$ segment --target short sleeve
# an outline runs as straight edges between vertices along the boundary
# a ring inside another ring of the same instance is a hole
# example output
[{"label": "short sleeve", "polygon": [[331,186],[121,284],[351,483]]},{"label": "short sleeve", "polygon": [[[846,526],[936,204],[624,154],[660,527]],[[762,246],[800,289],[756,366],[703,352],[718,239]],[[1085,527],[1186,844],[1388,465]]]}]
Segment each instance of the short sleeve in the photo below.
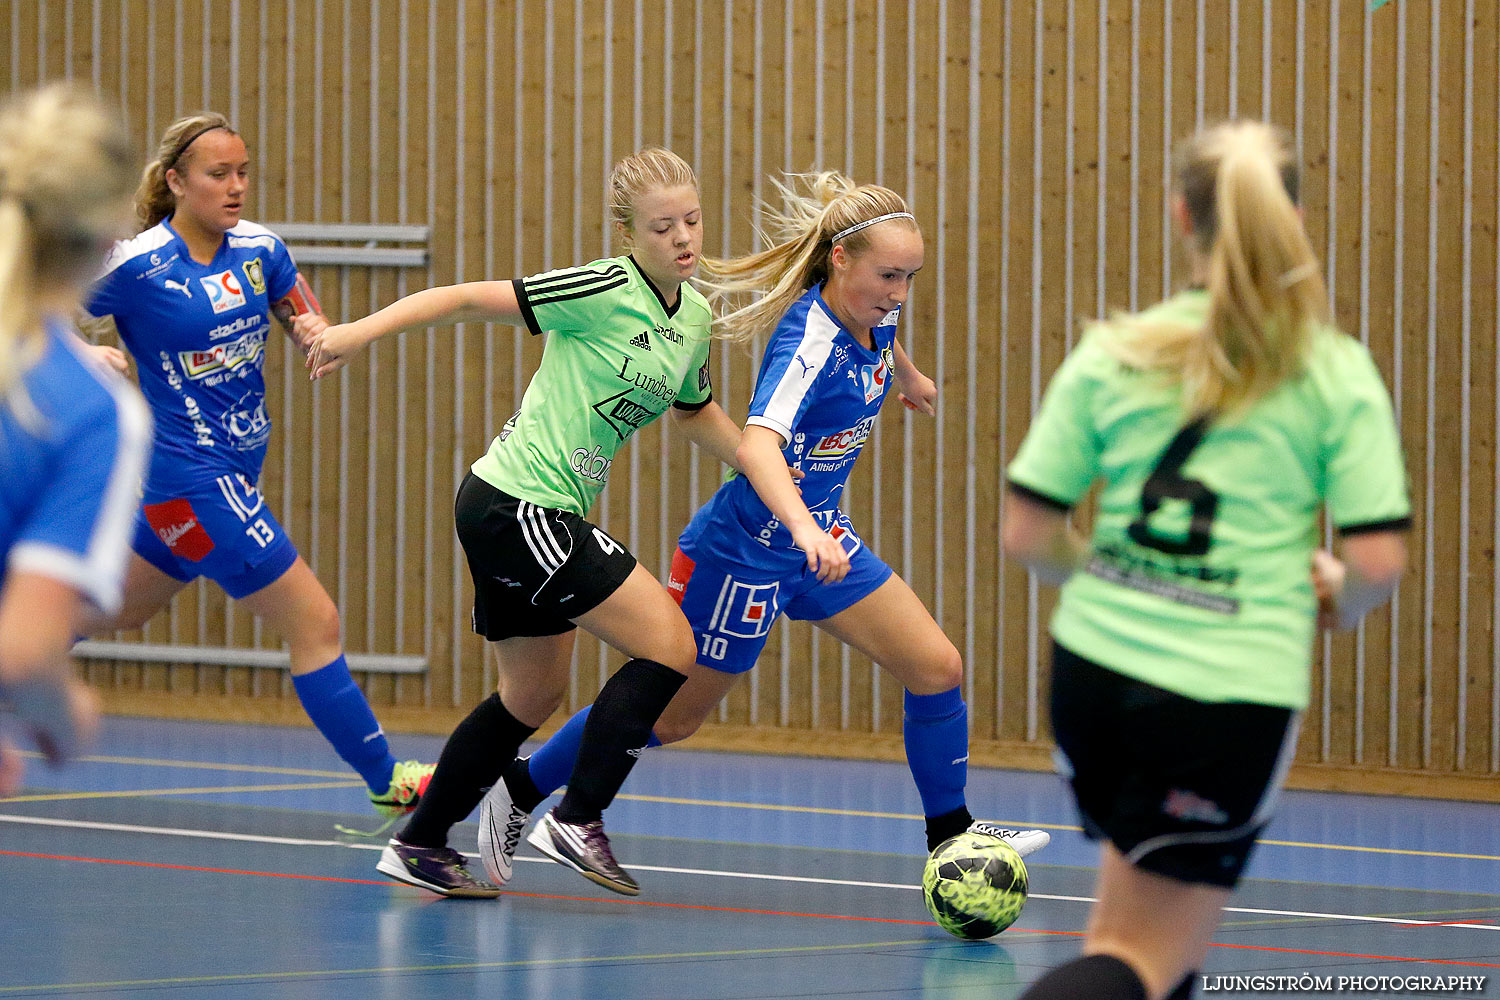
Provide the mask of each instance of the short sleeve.
[{"label": "short sleeve", "polygon": [[618,300],[619,291],[629,284],[629,275],[624,265],[617,260],[603,260],[582,266],[558,270],[523,278],[512,279],[519,308],[529,330],[535,335],[549,331],[576,333],[595,328],[612,312]]},{"label": "short sleeve", "polygon": [[710,338],[704,337],[694,352],[692,364],[674,402],[674,407],[684,410],[697,410],[707,405],[712,399],[712,389],[710,369]]},{"label": "short sleeve", "polygon": [[122,582],[150,437],[150,419],[144,404],[127,385],[115,388],[112,401],[76,415],[60,438],[38,498],[19,527],[8,560],[8,568],[43,574],[74,587],[99,609],[112,614],[120,606]]},{"label": "short sleeve", "polygon": [[110,270],[95,281],[90,289],[84,305],[85,311],[90,315],[95,317],[118,316],[128,312],[127,301],[123,293],[124,269],[117,267]]},{"label": "short sleeve", "polygon": [[1062,509],[1070,509],[1082,496],[1098,476],[1101,445],[1093,421],[1093,396],[1097,383],[1090,373],[1090,356],[1099,349],[1084,339],[1068,356],[1055,374],[1016,456],[1006,471],[1010,485],[1040,501]]},{"label": "short sleeve", "polygon": [[1407,527],[1411,513],[1404,462],[1389,395],[1374,363],[1365,347],[1351,340],[1349,356],[1331,394],[1330,419],[1324,436],[1325,502],[1332,523],[1342,533]]},{"label": "short sleeve", "polygon": [[820,307],[815,305],[806,309],[805,314],[795,311],[784,318],[775,335],[767,346],[748,411],[747,425],[764,426],[777,432],[788,442],[812,401],[814,386],[828,365],[839,329]]},{"label": "short sleeve", "polygon": [[286,245],[279,236],[272,240],[265,265],[268,297],[271,303],[276,303],[290,293],[295,285],[298,272],[297,267]]}]

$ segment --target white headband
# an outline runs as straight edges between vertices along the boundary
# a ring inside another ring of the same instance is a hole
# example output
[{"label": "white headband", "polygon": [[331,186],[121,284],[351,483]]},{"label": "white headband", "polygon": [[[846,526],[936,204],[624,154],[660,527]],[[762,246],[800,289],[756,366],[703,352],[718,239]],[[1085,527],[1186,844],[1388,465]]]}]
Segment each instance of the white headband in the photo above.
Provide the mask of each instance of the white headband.
[{"label": "white headband", "polygon": [[901,211],[885,214],[853,225],[837,233],[832,237],[831,242],[836,243],[851,234],[865,228],[884,221],[901,218],[916,220],[910,212]]}]

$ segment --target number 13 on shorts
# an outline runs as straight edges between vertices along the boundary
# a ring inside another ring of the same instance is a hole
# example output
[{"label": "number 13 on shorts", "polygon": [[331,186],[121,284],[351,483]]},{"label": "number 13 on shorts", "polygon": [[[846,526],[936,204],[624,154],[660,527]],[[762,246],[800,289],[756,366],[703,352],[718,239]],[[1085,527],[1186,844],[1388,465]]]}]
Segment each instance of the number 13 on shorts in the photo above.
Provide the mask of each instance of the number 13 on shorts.
[{"label": "number 13 on shorts", "polygon": [[245,533],[252,539],[258,543],[261,548],[267,547],[275,538],[275,532],[266,522],[263,518],[258,518],[246,526]]}]

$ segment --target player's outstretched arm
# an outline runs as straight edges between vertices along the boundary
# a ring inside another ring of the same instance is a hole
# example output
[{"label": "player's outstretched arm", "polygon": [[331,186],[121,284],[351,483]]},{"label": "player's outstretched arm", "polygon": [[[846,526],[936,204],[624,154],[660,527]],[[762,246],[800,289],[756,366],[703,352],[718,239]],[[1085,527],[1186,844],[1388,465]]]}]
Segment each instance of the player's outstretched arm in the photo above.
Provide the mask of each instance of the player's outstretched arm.
[{"label": "player's outstretched arm", "polygon": [[908,408],[932,416],[936,416],[936,402],[938,391],[936,383],[917,369],[897,338],[894,342],[894,371],[900,401]]},{"label": "player's outstretched arm", "polygon": [[823,582],[838,582],[848,573],[849,557],[841,544],[818,525],[804,502],[782,453],[783,440],[778,431],[753,423],[745,428],[736,452],[737,463],[762,501],[790,532],[795,545],[805,553],[808,567]]},{"label": "player's outstretched arm", "polygon": [[287,295],[271,304],[270,309],[300,352],[307,356],[310,342],[306,339],[305,326],[299,327],[295,321],[300,316],[317,317],[327,323],[318,301],[305,277],[299,271],[292,288]]},{"label": "player's outstretched arm", "polygon": [[473,282],[427,289],[405,297],[371,315],[347,324],[328,325],[326,320],[298,318],[299,331],[310,339],[307,366],[314,380],[340,369],[351,356],[379,338],[413,329],[465,322],[498,322],[520,326],[524,321],[512,281],[501,280]]},{"label": "player's outstretched arm", "polygon": [[1007,489],[1002,523],[1002,537],[1005,554],[1027,566],[1043,584],[1060,585],[1083,564],[1088,552],[1087,541],[1071,526],[1068,513],[1033,499],[1015,489]]},{"label": "player's outstretched arm", "polygon": [[1312,562],[1313,580],[1319,608],[1319,625],[1326,628],[1348,629],[1356,626],[1363,617],[1388,599],[1400,580],[1406,565],[1406,548],[1403,533],[1392,529],[1356,534],[1344,539],[1341,546],[1341,560],[1325,550],[1315,551]]},{"label": "player's outstretched arm", "polygon": [[693,442],[728,466],[742,472],[736,454],[741,438],[741,431],[716,402],[711,401],[702,407],[692,410],[685,410],[674,407],[671,411],[676,426],[680,427]]},{"label": "player's outstretched arm", "polygon": [[0,593],[0,695],[33,738],[46,758],[55,763],[76,755],[93,740],[98,725],[99,709],[97,694],[72,676],[68,655],[77,632],[84,600],[75,588],[51,576],[23,570],[8,573]]}]

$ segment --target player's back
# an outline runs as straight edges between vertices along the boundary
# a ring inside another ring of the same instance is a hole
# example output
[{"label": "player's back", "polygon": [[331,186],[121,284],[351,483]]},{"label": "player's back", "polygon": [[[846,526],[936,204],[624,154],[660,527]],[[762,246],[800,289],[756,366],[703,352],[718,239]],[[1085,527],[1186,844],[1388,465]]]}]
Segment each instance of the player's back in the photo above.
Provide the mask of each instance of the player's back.
[{"label": "player's back", "polygon": [[0,405],[0,556],[7,570],[30,567],[71,582],[103,608],[115,604],[131,519],[139,492],[143,458],[150,439],[150,417],[136,392],[119,378],[86,360],[72,334],[56,322],[48,323],[42,356],[19,380],[25,402]]},{"label": "player's back", "polygon": [[[1012,483],[1071,505],[1096,480],[1100,483],[1089,564],[1065,585],[1052,630],[1058,640],[1083,655],[1153,684],[1206,700],[1246,700],[1297,707],[1305,702],[1314,605],[1309,568],[1319,512],[1325,505],[1336,528],[1348,530],[1404,519],[1409,511],[1387,392],[1367,352],[1357,341],[1327,327],[1314,331],[1303,372],[1239,414],[1211,420],[1185,420],[1180,386],[1156,373],[1132,371],[1108,347],[1109,338],[1122,335],[1120,326],[1105,324],[1089,332],[1061,369],[1024,449],[1011,468]],[[1207,305],[1206,293],[1189,292],[1165,303],[1144,321],[1201,324]]]}]

